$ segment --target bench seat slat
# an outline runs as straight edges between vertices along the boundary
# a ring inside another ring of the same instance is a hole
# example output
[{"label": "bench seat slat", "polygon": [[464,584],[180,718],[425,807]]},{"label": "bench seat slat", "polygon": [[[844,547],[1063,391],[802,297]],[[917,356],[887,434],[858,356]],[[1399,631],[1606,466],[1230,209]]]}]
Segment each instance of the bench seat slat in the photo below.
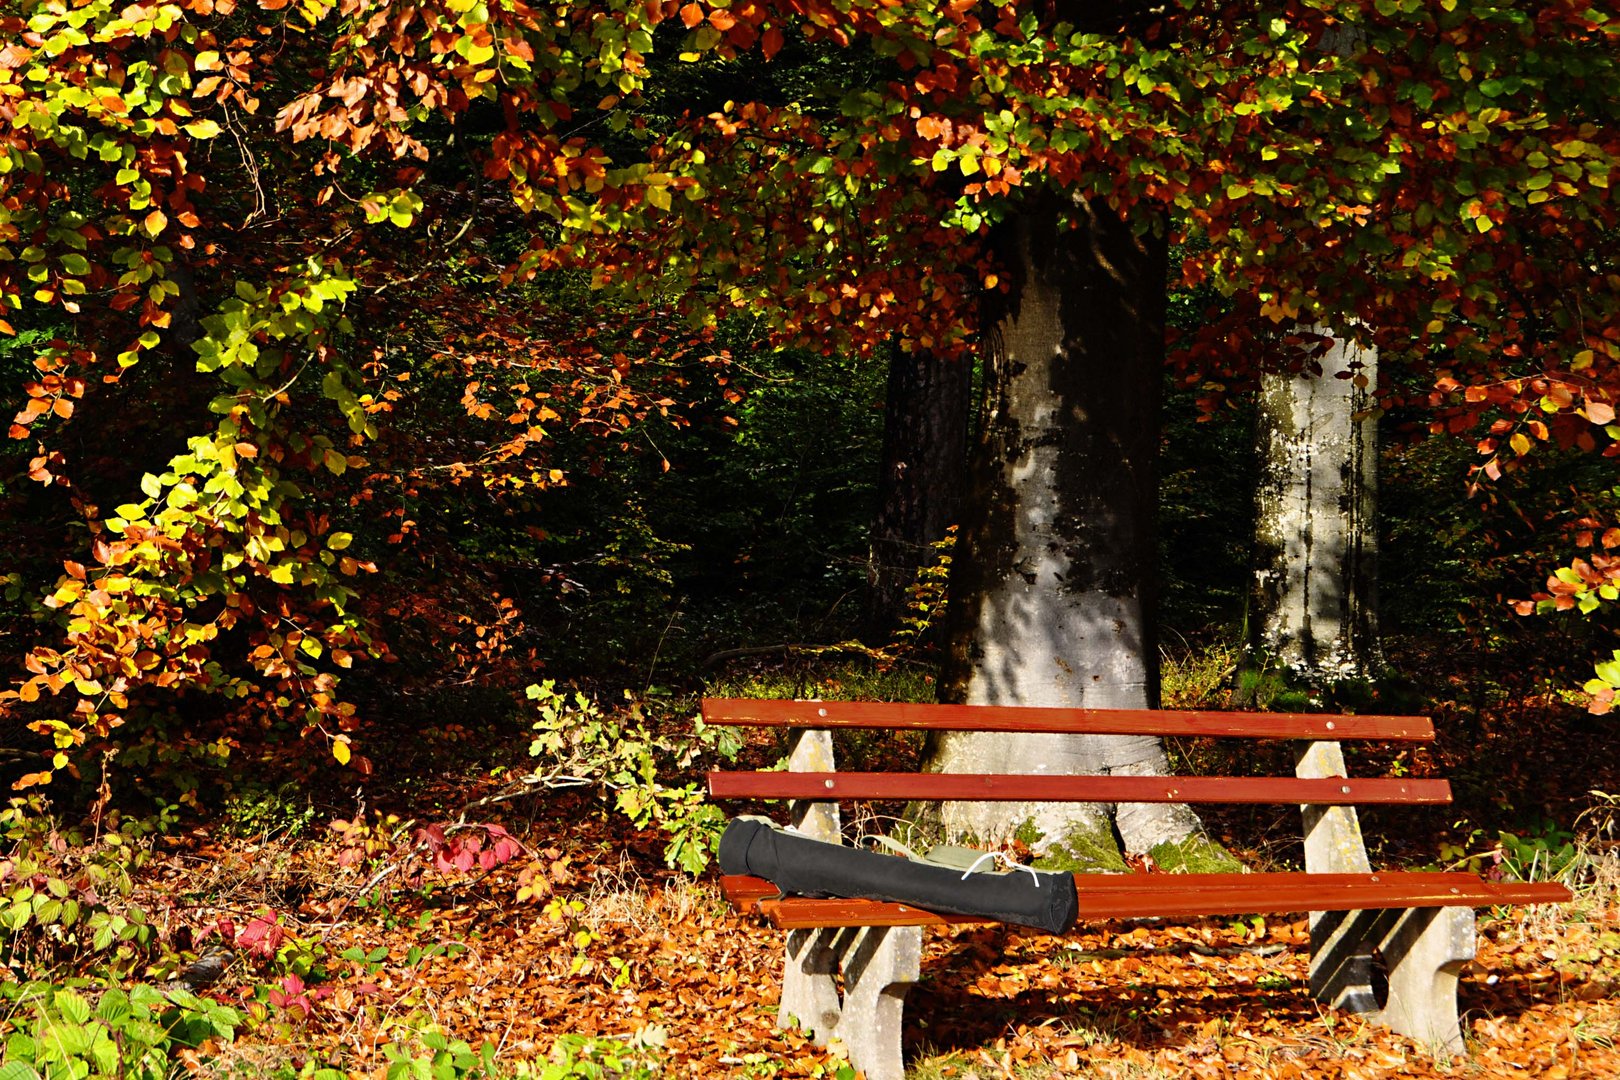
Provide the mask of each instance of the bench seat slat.
[{"label": "bench seat slat", "polygon": [[1450,782],[1438,779],[1384,778],[1298,778],[1091,776],[1035,774],[916,774],[898,773],[745,771],[708,773],[709,791],[716,798],[806,799],[815,800],[866,799],[1061,802],[1220,803],[1341,805],[1362,804],[1442,804],[1451,802]]},{"label": "bench seat slat", "polygon": [[[1342,875],[1259,874],[1245,875],[1082,875],[1079,894],[1081,920],[1146,917],[1172,917],[1416,907],[1485,906],[1569,901],[1571,892],[1555,883],[1495,883],[1470,875],[1398,872],[1393,873]],[[741,910],[757,910],[781,929],[857,926],[935,925],[988,922],[984,918],[937,914],[908,905],[878,901],[794,897],[770,899],[777,891],[767,883],[769,896],[758,896],[744,884],[727,893]],[[1241,886],[1228,881],[1201,882],[1206,878],[1248,877],[1251,881]]]},{"label": "bench seat slat", "polygon": [[1423,716],[1302,714],[1189,710],[1119,710],[972,705],[705,698],[702,708],[705,723],[718,726],[891,728],[895,729],[1097,734],[1142,734],[1283,739],[1433,741],[1432,721]]},{"label": "bench seat slat", "polygon": [[[1137,892],[1151,893],[1180,887],[1183,882],[1193,881],[1199,891],[1229,889],[1252,890],[1259,879],[1285,888],[1318,884],[1332,886],[1364,884],[1474,886],[1482,881],[1478,875],[1459,871],[1385,871],[1369,873],[1314,873],[1285,871],[1268,873],[1217,873],[1195,874],[1165,873],[1075,874],[1079,891],[1118,893]],[[756,901],[779,896],[780,889],[769,880],[751,875],[721,875],[720,884],[726,899],[742,910],[751,910]]]}]

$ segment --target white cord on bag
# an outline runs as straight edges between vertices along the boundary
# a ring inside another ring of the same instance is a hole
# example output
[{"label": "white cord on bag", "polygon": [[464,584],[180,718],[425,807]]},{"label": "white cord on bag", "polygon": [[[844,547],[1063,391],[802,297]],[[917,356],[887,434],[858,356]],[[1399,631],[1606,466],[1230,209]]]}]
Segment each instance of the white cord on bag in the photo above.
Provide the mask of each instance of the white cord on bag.
[{"label": "white cord on bag", "polygon": [[963,874],[961,880],[965,880],[978,869],[979,865],[987,859],[998,860],[1009,870],[1022,870],[1030,873],[1037,888],[1041,885],[1038,872],[1034,868],[1017,862],[1004,852],[993,851],[983,853],[979,858],[975,860]]}]

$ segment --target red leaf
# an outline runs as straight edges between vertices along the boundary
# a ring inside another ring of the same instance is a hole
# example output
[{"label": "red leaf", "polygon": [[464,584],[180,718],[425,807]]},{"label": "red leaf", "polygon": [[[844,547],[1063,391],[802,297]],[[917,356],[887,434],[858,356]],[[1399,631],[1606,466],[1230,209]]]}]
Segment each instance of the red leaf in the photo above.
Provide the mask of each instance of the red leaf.
[{"label": "red leaf", "polygon": [[764,57],[768,60],[778,53],[784,44],[784,36],[781,30],[776,26],[772,26],[763,31],[761,47]]}]

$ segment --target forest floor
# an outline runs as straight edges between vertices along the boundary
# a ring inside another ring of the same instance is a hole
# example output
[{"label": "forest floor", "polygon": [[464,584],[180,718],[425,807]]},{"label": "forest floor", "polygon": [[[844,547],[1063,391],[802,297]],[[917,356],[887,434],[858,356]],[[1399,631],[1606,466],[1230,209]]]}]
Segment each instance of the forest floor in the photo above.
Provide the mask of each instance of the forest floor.
[{"label": "forest floor", "polygon": [[[561,1034],[640,1036],[669,1076],[812,1077],[835,1075],[839,1062],[798,1034],[773,1028],[781,961],[779,935],[730,914],[712,884],[665,874],[643,879],[631,858],[559,865],[553,898],[517,903],[517,874],[503,867],[476,880],[356,906],[342,887],[321,891],[317,849],[239,842],[216,849],[206,843],[167,857],[225,915],[277,909],[292,934],[325,945],[327,976],[304,1018],[296,1005],[261,1010],[265,1020],[215,1056],[205,1071],[217,1077],[294,1072],[314,1057],[352,1074],[385,1070],[383,1047],[430,1023],[471,1044],[490,1041],[503,1061],[543,1058]],[[1248,1075],[1274,1077],[1620,1077],[1620,917],[1612,878],[1567,911],[1504,912],[1483,919],[1478,958],[1463,976],[1460,996],[1471,1050],[1468,1059],[1434,1059],[1409,1040],[1314,1003],[1305,991],[1308,939],[1303,921],[1207,919],[1175,924],[1113,922],[1084,926],[1061,940],[997,927],[959,928],[929,935],[920,984],[909,998],[904,1043],[918,1077],[1155,1077]],[[245,960],[213,988],[219,1000],[252,1006],[260,981],[277,982]],[[291,892],[309,896],[289,911]]]},{"label": "forest floor", "polygon": [[[696,878],[665,868],[661,833],[634,829],[589,788],[542,791],[494,804],[528,762],[522,723],[501,735],[440,723],[394,745],[361,796],[342,772],[270,788],[244,783],[219,803],[138,841],[150,852],[126,895],[98,899],[110,915],[139,909],[159,941],[109,967],[109,946],[55,960],[55,971],[90,973],[85,994],[142,980],[161,985],[187,960],[233,937],[237,948],[205,996],[236,1009],[235,1034],[174,1055],[189,1074],[211,1080],[331,1080],[345,1076],[450,1080],[482,1076],[643,1080],[655,1076],[854,1080],[841,1056],[773,1024],[781,976],[781,934],[732,913],[720,897],[713,868]],[[1481,912],[1478,956],[1460,979],[1468,1056],[1435,1057],[1409,1039],[1313,1002],[1307,991],[1308,936],[1303,917],[1086,923],[1062,939],[986,925],[927,932],[921,982],[908,997],[902,1041],[913,1080],[1229,1077],[1382,1078],[1620,1077],[1620,803],[1611,725],[1540,696],[1495,711],[1459,701],[1432,706],[1441,741],[1417,754],[1358,759],[1356,772],[1451,776],[1458,805],[1364,819],[1375,866],[1465,866],[1500,875],[1561,873],[1578,885],[1575,904]],[[1298,854],[1298,817],[1281,808],[1238,808],[1205,816],[1212,833],[1254,869],[1289,868]],[[1204,745],[1171,746],[1181,768],[1271,772],[1285,749],[1243,748],[1241,760],[1215,760]],[[27,993],[0,993],[0,1040],[28,1028]],[[38,972],[15,937],[7,948],[12,981]],[[66,864],[89,865],[54,835],[35,844]],[[65,939],[40,916],[35,961]],[[742,763],[767,766],[776,748],[759,744]],[[1476,822],[1524,823],[1515,839]]]},{"label": "forest floor", "polygon": [[[470,1045],[492,1045],[497,1075],[511,1075],[554,1054],[569,1061],[619,1045],[609,1041],[569,1052],[558,1036],[633,1037],[619,1061],[626,1076],[851,1077],[839,1057],[773,1025],[781,971],[780,935],[729,912],[709,875],[697,880],[662,868],[657,834],[631,832],[598,813],[587,796],[566,792],[515,833],[526,854],[487,872],[425,876],[408,887],[383,888],[375,861],[342,865],[356,838],[253,841],[194,829],[163,842],[142,880],[171,889],[195,922],[275,916],[288,935],[277,959],[240,954],[209,993],[255,1017],[233,1043],[214,1044],[195,1067],[204,1077],[307,1076],[318,1062],[350,1075],[386,1075],[389,1065],[422,1050],[421,1035],[435,1028]],[[1056,938],[999,927],[961,927],[927,934],[921,982],[908,999],[904,1040],[908,1064],[917,1080],[982,1078],[1247,1076],[1325,1078],[1620,1077],[1620,863],[1613,851],[1588,862],[1579,902],[1565,907],[1482,913],[1479,954],[1460,986],[1469,1056],[1434,1058],[1414,1042],[1314,1002],[1306,992],[1308,937],[1303,919],[1108,922]],[[310,979],[288,979],[289,957],[316,957]]]}]

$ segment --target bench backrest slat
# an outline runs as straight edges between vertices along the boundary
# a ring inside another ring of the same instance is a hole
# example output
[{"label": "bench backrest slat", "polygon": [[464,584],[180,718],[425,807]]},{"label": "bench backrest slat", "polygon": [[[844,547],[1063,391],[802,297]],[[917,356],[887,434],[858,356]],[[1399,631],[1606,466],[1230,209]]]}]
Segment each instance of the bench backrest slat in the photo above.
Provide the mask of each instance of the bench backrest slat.
[{"label": "bench backrest slat", "polygon": [[1070,802],[1240,803],[1338,805],[1365,804],[1444,804],[1452,800],[1448,781],[1435,779],[1263,778],[1162,776],[1087,776],[1034,774],[936,774],[754,771],[708,773],[709,792],[717,798],[744,798],[830,800],[853,799]]},{"label": "bench backrest slat", "polygon": [[704,698],[703,720],[710,725],[737,726],[832,728],[836,727],[1088,734],[1140,734],[1291,739],[1433,741],[1434,733],[1430,719],[1420,716],[1360,715],[1158,710],[1118,710],[974,705]]}]

